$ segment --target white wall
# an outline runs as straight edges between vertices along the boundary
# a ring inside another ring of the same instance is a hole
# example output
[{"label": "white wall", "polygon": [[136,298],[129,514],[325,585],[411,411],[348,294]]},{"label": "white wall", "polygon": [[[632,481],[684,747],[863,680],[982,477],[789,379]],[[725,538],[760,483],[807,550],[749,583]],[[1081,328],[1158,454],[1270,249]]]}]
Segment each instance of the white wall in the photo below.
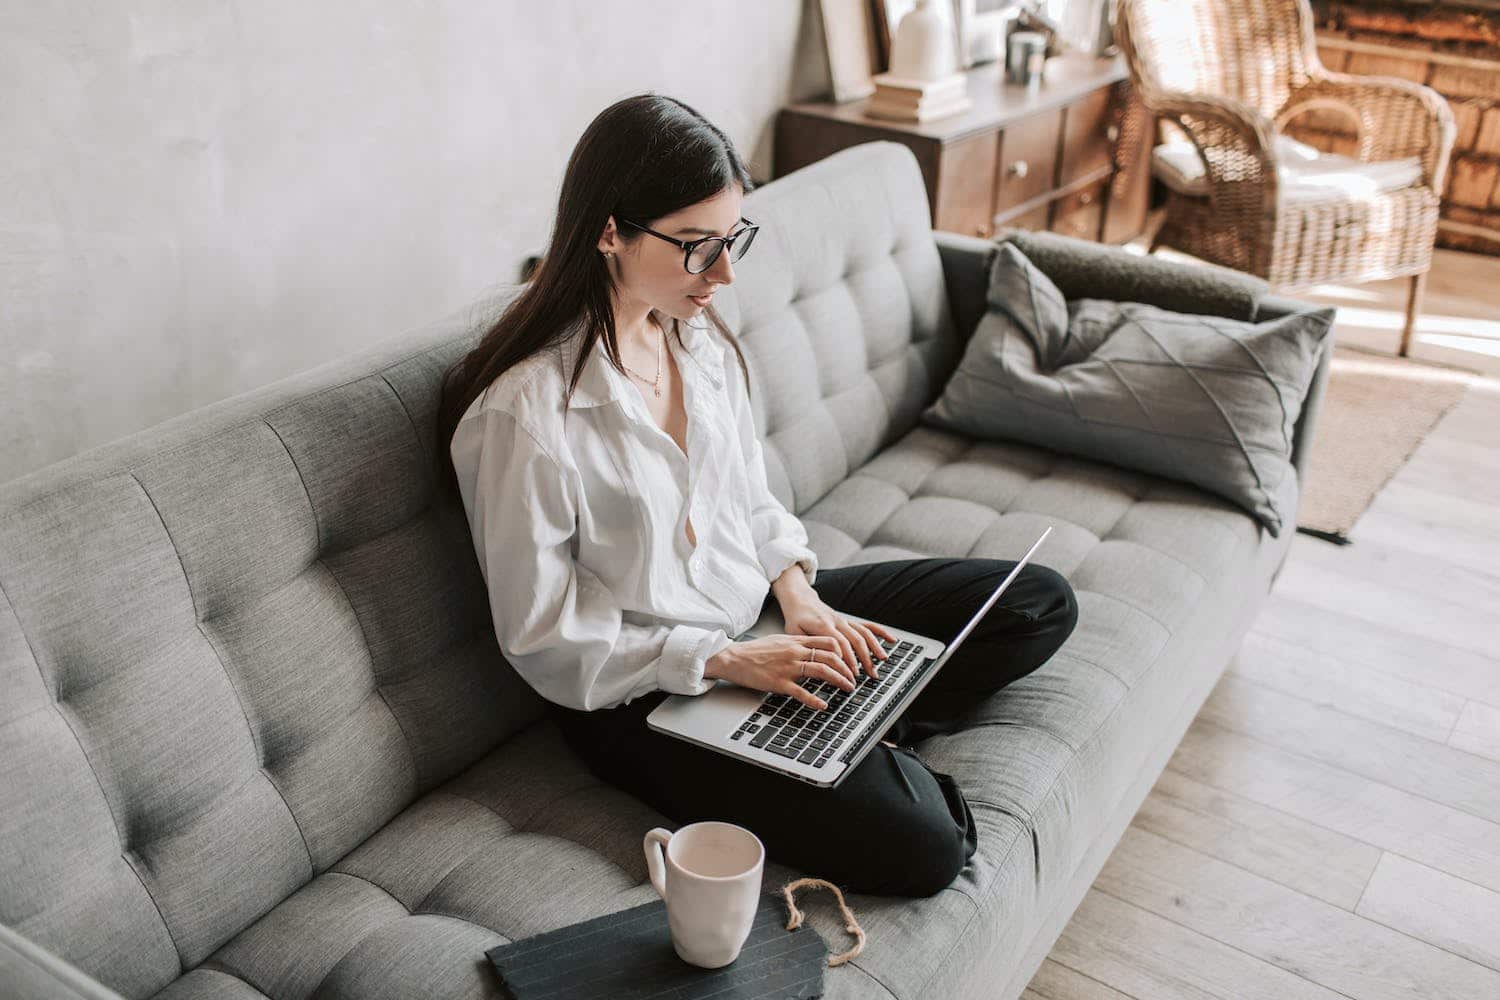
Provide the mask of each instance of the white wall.
[{"label": "white wall", "polygon": [[587,123],[609,103],[634,93],[654,91],[684,99],[732,138],[759,184],[771,179],[773,118],[780,105],[827,94],[827,72],[817,0],[593,0],[430,2],[131,0],[53,4],[0,0],[0,482],[187,411],[343,355],[459,308],[490,284],[517,280],[523,259],[545,246],[566,157]]}]

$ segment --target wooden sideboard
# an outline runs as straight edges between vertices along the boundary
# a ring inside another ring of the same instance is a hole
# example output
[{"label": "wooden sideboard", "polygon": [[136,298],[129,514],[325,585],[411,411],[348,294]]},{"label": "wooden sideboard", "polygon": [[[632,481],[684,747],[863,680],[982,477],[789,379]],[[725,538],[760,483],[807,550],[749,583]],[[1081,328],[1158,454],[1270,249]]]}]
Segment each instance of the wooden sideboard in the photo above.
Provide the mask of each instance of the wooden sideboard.
[{"label": "wooden sideboard", "polygon": [[868,98],[844,103],[806,102],[783,107],[776,118],[774,176],[779,177],[849,146],[877,140],[898,141],[912,150],[922,170],[935,229],[988,237],[1004,226],[1051,230],[1092,240],[1121,243],[1138,235],[1145,224],[1150,190],[1149,161],[1152,120],[1133,97],[1123,59],[1068,53],[1047,60],[1042,80],[1034,89],[1005,82],[1001,63],[982,64],[965,72],[972,108],[962,113],[922,123],[889,121],[864,115]]}]

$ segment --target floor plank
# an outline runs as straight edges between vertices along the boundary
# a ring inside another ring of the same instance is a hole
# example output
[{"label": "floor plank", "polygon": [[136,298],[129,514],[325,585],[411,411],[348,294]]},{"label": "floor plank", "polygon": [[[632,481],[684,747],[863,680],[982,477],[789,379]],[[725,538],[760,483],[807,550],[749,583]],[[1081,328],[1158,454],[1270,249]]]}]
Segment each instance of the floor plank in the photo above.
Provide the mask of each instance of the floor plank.
[{"label": "floor plank", "polygon": [[1387,674],[1366,664],[1312,651],[1300,645],[1251,630],[1229,668],[1231,673],[1263,686],[1321,704],[1336,706],[1342,712],[1415,734],[1438,743],[1446,743],[1467,701],[1461,696]]},{"label": "floor plank", "polygon": [[1273,589],[1251,629],[1257,633],[1274,636],[1297,644],[1310,651],[1356,663],[1368,663],[1373,669],[1417,683],[1491,704],[1500,704],[1500,665],[1482,652],[1457,648],[1446,642],[1401,631],[1400,621],[1376,622],[1312,604]]},{"label": "floor plank", "polygon": [[1467,617],[1483,622],[1496,620],[1495,608],[1500,608],[1500,564],[1473,567],[1435,559],[1400,545],[1385,544],[1363,532],[1362,517],[1350,534],[1354,544],[1339,546],[1322,539],[1299,533],[1293,541],[1289,560],[1295,559],[1297,567],[1310,567],[1360,580],[1376,580],[1417,597],[1437,599],[1472,612]]},{"label": "floor plank", "polygon": [[1168,764],[1168,770],[1366,844],[1404,856],[1484,886],[1500,891],[1500,826],[1421,797],[1216,726],[1200,717],[1193,722]]},{"label": "floor plank", "polygon": [[1424,528],[1446,530],[1489,542],[1500,541],[1500,506],[1464,497],[1457,497],[1424,488],[1403,480],[1392,480],[1385,485],[1351,532],[1351,539],[1359,531],[1365,516],[1378,512],[1400,515],[1409,520],[1423,524]]},{"label": "floor plank", "polygon": [[[1452,565],[1468,573],[1500,574],[1500,530],[1491,535],[1436,522],[1432,517],[1415,516],[1383,505],[1373,505],[1363,513],[1350,533],[1350,538],[1357,544],[1371,543],[1386,550],[1399,549],[1420,557],[1438,566]],[[1500,522],[1500,506],[1488,508],[1484,516]]]},{"label": "floor plank", "polygon": [[1204,1000],[1209,997],[1239,1000],[1336,1000],[1338,995],[1278,966],[1099,889],[1097,884],[1086,895],[1053,951],[1053,957],[1060,963],[1144,1000]]},{"label": "floor plank", "polygon": [[[1337,611],[1370,624],[1389,624],[1408,633],[1489,656],[1500,647],[1500,621],[1491,611],[1475,608],[1453,598],[1446,590],[1421,592],[1409,589],[1396,579],[1355,575],[1322,560],[1289,559],[1275,584],[1274,591],[1330,611]],[[1310,541],[1322,541],[1299,534]]]},{"label": "floor plank", "polygon": [[1112,895],[1314,983],[1357,1000],[1464,1000],[1500,996],[1500,972],[1416,939],[1132,826],[1127,830],[1095,882],[1096,890]]},{"label": "floor plank", "polygon": [[1044,961],[1023,996],[1032,1000],[1138,1000],[1129,994],[1121,992],[1048,958]]},{"label": "floor plank", "polygon": [[1497,431],[1497,423],[1500,419],[1500,387],[1495,379],[1487,378],[1474,383],[1465,397],[1442,417],[1433,432],[1433,436],[1450,441],[1465,441],[1492,447],[1500,446],[1500,435]]},{"label": "floor plank", "polygon": [[1465,812],[1500,825],[1500,762],[1348,715],[1337,709],[1278,692],[1226,673],[1207,699],[1199,717],[1221,726]]},{"label": "floor plank", "polygon": [[1203,783],[1170,768],[1165,771],[1135,817],[1134,826],[1224,860],[1352,912],[1383,852],[1379,848],[1310,822]]},{"label": "floor plank", "polygon": [[1429,435],[1394,477],[1429,489],[1491,504],[1500,504],[1500,449],[1462,441],[1451,442]]},{"label": "floor plank", "polygon": [[1484,888],[1395,855],[1386,854],[1381,860],[1356,911],[1360,915],[1488,967],[1500,971],[1500,892]]},{"label": "floor plank", "polygon": [[1452,747],[1500,761],[1500,708],[1470,700],[1465,706],[1448,741]]}]

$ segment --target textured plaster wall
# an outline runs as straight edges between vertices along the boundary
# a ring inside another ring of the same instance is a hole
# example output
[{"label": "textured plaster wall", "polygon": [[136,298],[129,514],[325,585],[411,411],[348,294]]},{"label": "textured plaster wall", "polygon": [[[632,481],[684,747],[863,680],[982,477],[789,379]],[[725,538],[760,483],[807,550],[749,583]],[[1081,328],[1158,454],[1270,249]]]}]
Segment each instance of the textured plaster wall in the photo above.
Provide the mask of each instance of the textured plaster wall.
[{"label": "textured plaster wall", "polygon": [[770,178],[772,125],[778,107],[828,92],[823,37],[815,0],[603,0],[290,3],[285,0],[32,3],[0,2],[0,481],[350,352],[457,309],[494,283],[517,280],[523,259],[546,244],[562,169],[575,141],[598,110],[626,95],[653,90],[685,100],[727,131],[761,184]]}]

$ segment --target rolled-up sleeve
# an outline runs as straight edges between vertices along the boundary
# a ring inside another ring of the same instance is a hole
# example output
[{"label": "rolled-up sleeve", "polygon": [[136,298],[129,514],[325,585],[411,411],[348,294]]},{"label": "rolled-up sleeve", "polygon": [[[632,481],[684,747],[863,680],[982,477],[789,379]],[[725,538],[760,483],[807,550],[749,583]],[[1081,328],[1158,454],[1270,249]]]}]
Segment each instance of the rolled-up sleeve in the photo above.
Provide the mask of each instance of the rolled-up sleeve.
[{"label": "rolled-up sleeve", "polygon": [[807,533],[799,518],[790,512],[769,488],[762,447],[744,384],[744,377],[736,364],[730,365],[726,362],[726,375],[733,400],[733,409],[749,485],[752,536],[760,564],[768,580],[774,583],[788,567],[798,563],[809,584],[814,582],[818,568],[818,557],[810,546]]},{"label": "rolled-up sleeve", "polygon": [[571,541],[576,531],[576,507],[563,466],[514,415],[505,410],[485,409],[454,434],[451,449],[476,553],[486,582],[497,641],[507,661],[543,698],[582,712],[615,707],[658,688],[676,694],[699,695],[713,688],[714,680],[704,678],[706,660],[732,642],[723,629],[707,629],[685,624],[639,624],[626,621],[618,601],[593,572],[573,558]]}]

